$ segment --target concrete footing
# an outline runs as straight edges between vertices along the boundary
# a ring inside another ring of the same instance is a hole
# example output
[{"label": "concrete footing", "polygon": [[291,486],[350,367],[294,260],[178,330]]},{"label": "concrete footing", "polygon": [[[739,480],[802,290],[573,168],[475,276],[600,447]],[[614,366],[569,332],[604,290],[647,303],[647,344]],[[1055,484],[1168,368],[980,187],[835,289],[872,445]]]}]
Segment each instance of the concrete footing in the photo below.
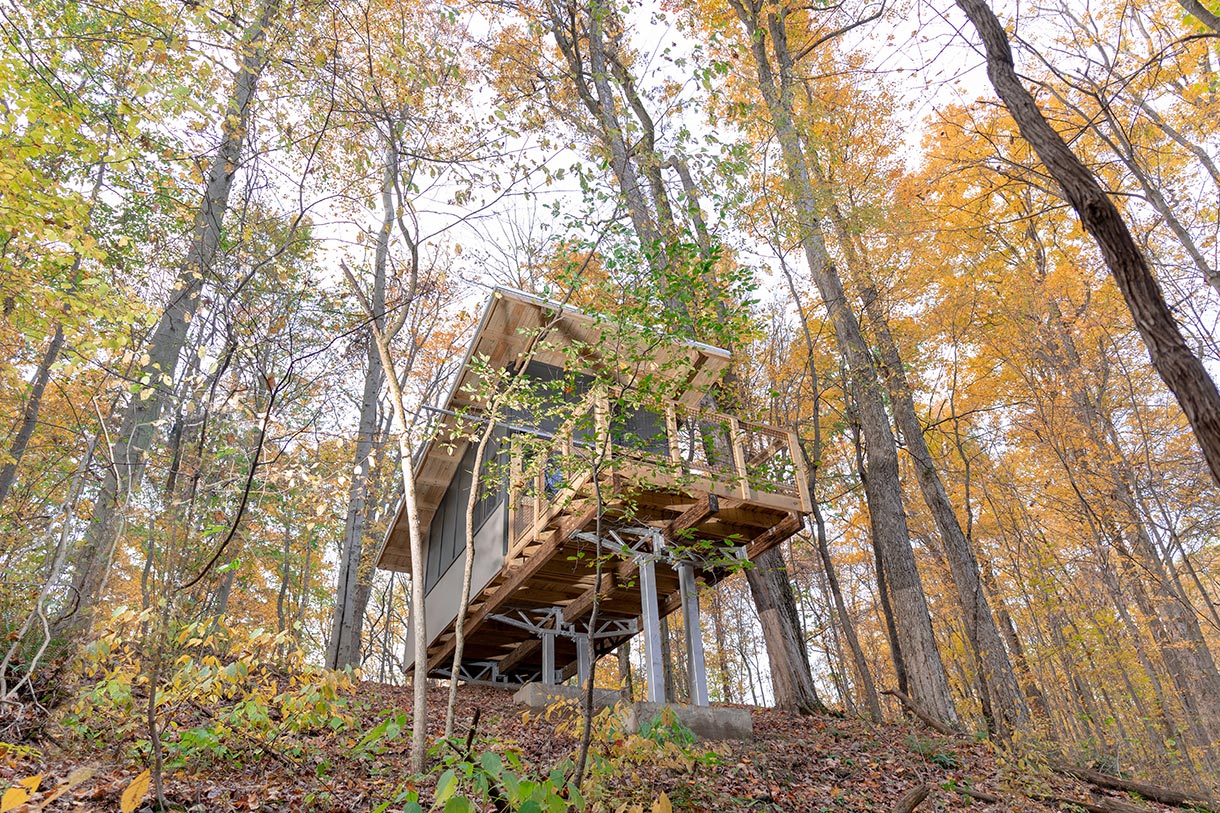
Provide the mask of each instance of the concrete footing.
[{"label": "concrete footing", "polygon": [[[535,709],[546,709],[558,703],[568,702],[579,704],[584,702],[585,691],[578,686],[556,685],[547,685],[535,682],[522,685],[513,696],[513,702]],[[612,706],[620,701],[621,695],[617,690],[594,689],[594,709],[598,710]]]},{"label": "concrete footing", "polygon": [[626,708],[625,721],[626,730],[630,733],[638,732],[640,727],[658,718],[666,708],[672,711],[680,722],[688,728],[701,740],[753,740],[752,714],[746,709],[721,707],[710,707],[642,702],[632,704]]},{"label": "concrete footing", "polygon": [[[748,709],[720,707],[705,707],[647,702],[624,705],[622,713],[624,727],[627,733],[638,733],[640,729],[658,718],[666,708],[671,710],[679,721],[701,740],[753,740],[752,715]],[[571,704],[574,711],[585,696],[580,687],[561,685],[550,686],[539,683],[529,683],[522,686],[513,696],[514,702],[535,709],[547,709],[561,703]],[[595,711],[616,705],[622,699],[619,691],[596,689],[594,696]]]}]

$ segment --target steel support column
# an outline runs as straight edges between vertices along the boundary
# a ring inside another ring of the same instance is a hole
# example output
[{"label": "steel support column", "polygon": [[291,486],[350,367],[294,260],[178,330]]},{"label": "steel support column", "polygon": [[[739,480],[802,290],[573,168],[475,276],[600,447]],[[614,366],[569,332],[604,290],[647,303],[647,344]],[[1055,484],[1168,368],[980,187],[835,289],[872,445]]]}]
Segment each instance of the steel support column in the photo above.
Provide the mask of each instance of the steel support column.
[{"label": "steel support column", "polygon": [[685,634],[685,639],[688,662],[689,690],[691,703],[696,706],[709,706],[705,658],[701,633],[698,587],[694,574],[694,566],[688,562],[679,562],[674,566],[678,573]]},{"label": "steel support column", "polygon": [[582,634],[576,634],[574,638],[577,654],[578,678],[578,684],[582,687],[587,686],[587,681],[591,679],[591,664],[588,645],[590,636]]},{"label": "steel support column", "polygon": [[555,631],[542,631],[541,635],[542,641],[542,681],[544,685],[551,686],[555,685],[556,670],[555,665]]},{"label": "steel support column", "polygon": [[652,556],[645,555],[637,557],[641,595],[641,617],[644,635],[647,688],[647,701],[663,703],[665,699],[665,685],[664,666],[661,655],[661,640],[660,621],[655,572],[655,561]]}]

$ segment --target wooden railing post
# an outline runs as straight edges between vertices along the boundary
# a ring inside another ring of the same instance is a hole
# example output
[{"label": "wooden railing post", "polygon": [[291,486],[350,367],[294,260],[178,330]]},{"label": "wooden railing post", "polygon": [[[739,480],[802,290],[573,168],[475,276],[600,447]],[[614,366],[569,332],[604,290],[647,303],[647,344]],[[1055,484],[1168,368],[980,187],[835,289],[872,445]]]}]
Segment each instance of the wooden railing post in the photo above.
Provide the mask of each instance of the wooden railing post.
[{"label": "wooden railing post", "polygon": [[519,449],[513,449],[510,460],[510,468],[508,485],[509,489],[508,499],[509,503],[509,510],[508,523],[510,542],[510,550],[518,538],[517,527],[518,518],[520,513],[520,505],[522,489],[521,455]]},{"label": "wooden railing post", "polygon": [[730,428],[730,441],[735,470],[739,479],[739,490],[742,498],[749,501],[752,497],[752,489],[748,477],[743,441],[743,433],[739,422],[735,416],[727,416]]},{"label": "wooden railing post", "polygon": [[795,479],[803,510],[810,513],[813,509],[812,496],[809,489],[808,474],[803,451],[798,434],[794,431],[788,429],[789,452],[793,463]]},{"label": "wooden railing post", "polygon": [[666,402],[665,414],[666,428],[669,454],[671,461],[676,465],[680,465],[682,461],[678,438],[678,429],[675,405],[671,402]]}]

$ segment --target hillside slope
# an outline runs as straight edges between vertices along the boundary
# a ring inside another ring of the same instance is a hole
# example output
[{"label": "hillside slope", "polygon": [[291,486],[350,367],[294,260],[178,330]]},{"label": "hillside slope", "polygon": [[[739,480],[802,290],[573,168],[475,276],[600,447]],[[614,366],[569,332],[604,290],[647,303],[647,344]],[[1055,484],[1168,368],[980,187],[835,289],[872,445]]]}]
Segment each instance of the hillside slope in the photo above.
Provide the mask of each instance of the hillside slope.
[{"label": "hillside slope", "polygon": [[[1036,760],[1004,758],[988,744],[947,738],[908,724],[875,724],[832,716],[800,717],[772,710],[754,709],[756,741],[711,746],[617,735],[603,722],[595,739],[595,772],[586,786],[590,809],[618,809],[624,804],[642,804],[647,811],[663,797],[674,809],[720,811],[891,811],[914,798],[908,794],[926,786],[930,794],[919,803],[918,810],[1061,810],[1061,800],[1073,800],[1086,809],[1119,812],[1171,809],[1115,792],[1105,792],[1037,766]],[[342,701],[355,717],[346,731],[337,726],[244,742],[240,728],[216,728],[217,710],[200,704],[178,713],[167,735],[166,797],[175,807],[192,811],[297,810],[357,811],[402,809],[402,794],[417,789],[427,810],[440,770],[416,784],[406,775],[408,740],[401,715],[410,706],[409,689],[367,682],[354,684]],[[38,776],[38,789],[19,810],[110,811],[121,809],[123,793],[148,763],[147,746],[135,728],[125,737],[83,736],[80,719],[70,715],[47,725],[30,744],[0,747],[0,779],[6,787]],[[458,731],[466,741],[477,713],[478,727],[470,741],[472,753],[519,754],[522,774],[542,776],[571,757],[578,745],[577,727],[561,713],[529,714],[512,703],[509,691],[465,686],[459,692]],[[432,692],[429,728],[435,740],[442,731],[444,691]],[[136,809],[152,810],[147,793]],[[450,758],[465,745],[445,749]],[[21,798],[18,789],[5,802]],[[212,730],[215,742],[202,735]]]}]

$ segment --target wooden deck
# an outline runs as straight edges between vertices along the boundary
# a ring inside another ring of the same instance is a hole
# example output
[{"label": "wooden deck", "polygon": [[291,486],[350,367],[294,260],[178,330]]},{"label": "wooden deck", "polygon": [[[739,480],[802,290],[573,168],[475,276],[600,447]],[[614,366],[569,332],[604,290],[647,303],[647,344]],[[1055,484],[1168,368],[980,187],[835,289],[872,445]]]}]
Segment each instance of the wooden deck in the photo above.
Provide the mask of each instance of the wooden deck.
[{"label": "wooden deck", "polygon": [[[554,607],[561,608],[564,622],[588,622],[593,608],[597,545],[586,537],[599,531],[596,505],[588,501],[555,510],[528,534],[498,575],[471,604],[467,621],[464,662],[497,662],[499,674],[530,681],[541,671],[541,641],[533,633],[493,617],[523,611],[528,615]],[[739,549],[750,560],[797,532],[801,526],[800,514],[709,495],[669,494],[657,492],[630,492],[606,503],[599,525],[604,535],[617,528],[656,527],[670,545],[679,548],[696,540],[721,542],[728,552]],[[602,585],[597,620],[634,619],[641,615],[640,590],[635,560],[618,555],[608,546],[603,549]],[[658,598],[663,616],[679,606],[678,576],[671,568],[657,567]],[[428,672],[449,667],[453,654],[452,624],[428,650]],[[575,644],[560,637],[556,644],[556,665],[570,673],[576,666]],[[696,568],[699,578],[711,585],[732,572],[730,566]],[[602,652],[616,647],[622,638],[606,638],[598,644]]]},{"label": "wooden deck", "polygon": [[[557,607],[564,623],[586,626],[593,612],[599,534],[602,541],[602,579],[597,622],[637,619],[642,612],[637,563],[630,554],[614,550],[620,539],[638,541],[647,528],[658,532],[672,553],[701,555],[696,577],[711,585],[733,572],[741,558],[753,559],[798,531],[810,504],[795,434],[714,413],[700,412],[696,421],[676,403],[666,407],[666,431],[663,444],[653,439],[653,448],[668,449],[668,454],[625,447],[605,448],[595,488],[591,469],[568,476],[561,487],[541,501],[530,495],[547,494],[543,463],[536,464],[531,483],[519,483],[509,496],[509,551],[500,573],[472,601],[467,620],[463,664],[496,664],[499,676],[524,681],[535,679],[542,669],[541,641],[534,633],[504,618],[542,619]],[[454,635],[451,623],[428,648],[428,673],[441,674],[452,665]],[[663,564],[656,569],[658,600],[662,616],[679,607],[678,574]],[[720,458],[708,455],[709,444],[682,443],[683,427],[724,428]],[[570,674],[576,669],[576,642],[561,637],[556,640],[556,667]],[[597,651],[609,651],[630,635],[600,638]],[[598,511],[597,494],[602,494],[602,509]]]}]

